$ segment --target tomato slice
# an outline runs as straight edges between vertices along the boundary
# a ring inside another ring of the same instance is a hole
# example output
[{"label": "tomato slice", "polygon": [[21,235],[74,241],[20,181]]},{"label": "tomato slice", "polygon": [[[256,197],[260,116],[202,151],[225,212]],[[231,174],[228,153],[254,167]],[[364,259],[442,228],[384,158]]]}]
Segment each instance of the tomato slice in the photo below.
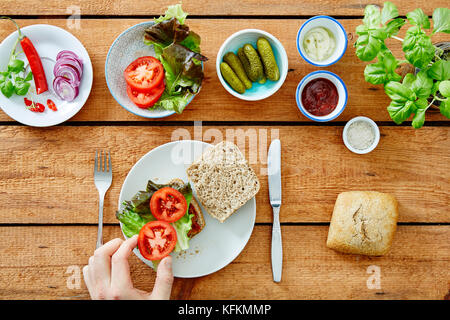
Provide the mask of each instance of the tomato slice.
[{"label": "tomato slice", "polygon": [[168,223],[164,221],[151,221],[144,225],[139,232],[138,241],[138,248],[143,257],[149,260],[159,260],[169,255],[174,250],[177,240],[176,230]]},{"label": "tomato slice", "polygon": [[131,88],[137,91],[147,93],[151,91],[154,88],[161,84],[163,80],[164,76],[164,69],[160,61],[154,57],[148,56],[144,56],[146,57],[141,57],[132,62],[124,71],[124,76],[127,83]]},{"label": "tomato slice", "polygon": [[159,100],[163,93],[165,89],[165,85],[163,81],[158,87],[153,89],[151,92],[147,93],[143,93],[136,90],[129,86],[127,86],[127,94],[134,104],[140,108],[146,109],[151,107]]},{"label": "tomato slice", "polygon": [[150,202],[150,209],[153,216],[159,220],[170,222],[174,222],[178,220],[183,217],[186,213],[187,209],[187,202],[185,198],[182,193],[177,190],[170,187],[164,187],[155,192],[152,196]]}]

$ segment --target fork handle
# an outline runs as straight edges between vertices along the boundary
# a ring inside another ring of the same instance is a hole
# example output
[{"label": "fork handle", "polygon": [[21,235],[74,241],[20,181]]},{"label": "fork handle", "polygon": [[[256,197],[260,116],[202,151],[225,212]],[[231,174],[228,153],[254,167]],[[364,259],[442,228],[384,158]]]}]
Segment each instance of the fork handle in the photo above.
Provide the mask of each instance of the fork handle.
[{"label": "fork handle", "polygon": [[97,239],[96,248],[98,248],[103,245],[102,237],[103,223],[103,212],[104,200],[105,194],[100,193],[99,196],[99,209],[98,228],[98,232]]}]

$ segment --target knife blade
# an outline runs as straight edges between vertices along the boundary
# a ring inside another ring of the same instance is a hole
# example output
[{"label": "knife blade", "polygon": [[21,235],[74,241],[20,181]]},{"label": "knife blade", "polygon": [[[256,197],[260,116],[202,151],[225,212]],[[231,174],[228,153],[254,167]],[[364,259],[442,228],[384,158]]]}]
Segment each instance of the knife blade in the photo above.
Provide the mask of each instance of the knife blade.
[{"label": "knife blade", "polygon": [[271,256],[273,279],[274,282],[280,282],[282,273],[282,242],[279,215],[281,203],[281,145],[280,140],[277,139],[272,141],[268,153],[268,175],[269,193],[270,203],[273,209],[273,224],[272,233]]}]

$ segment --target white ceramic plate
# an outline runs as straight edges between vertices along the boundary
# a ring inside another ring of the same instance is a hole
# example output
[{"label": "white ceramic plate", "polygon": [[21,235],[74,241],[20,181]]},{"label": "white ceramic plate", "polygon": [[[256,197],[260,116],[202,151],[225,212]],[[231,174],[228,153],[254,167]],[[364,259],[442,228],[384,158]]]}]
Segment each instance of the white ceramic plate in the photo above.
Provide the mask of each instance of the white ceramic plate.
[{"label": "white ceramic plate", "polygon": [[[107,85],[114,99],[126,110],[136,115],[147,118],[163,118],[175,114],[175,111],[171,111],[155,107],[151,109],[145,109],[137,107],[129,98],[127,94],[127,86],[122,72],[127,68],[129,64],[138,58],[144,56],[155,56],[153,46],[144,44],[144,39],[145,29],[154,24],[153,20],[138,24],[129,28],[119,35],[110,47],[105,64],[105,74]],[[189,104],[195,96],[194,94],[187,104]]]},{"label": "white ceramic plate", "polygon": [[[52,25],[37,24],[21,28],[23,34],[27,36],[32,42],[41,58],[46,76],[49,90],[39,95],[33,94],[31,96],[34,101],[44,104],[47,107],[43,113],[32,112],[25,107],[24,100],[24,96],[18,96],[14,94],[11,98],[7,98],[0,92],[0,106],[5,113],[15,120],[26,125],[40,127],[44,127],[56,125],[69,119],[75,115],[84,105],[91,91],[93,79],[93,73],[92,64],[87,51],[78,39],[66,30]],[[69,102],[60,100],[53,91],[53,81],[54,77],[53,72],[56,56],[61,50],[70,50],[76,53],[83,61],[83,73],[79,90],[79,94],[73,101]],[[6,70],[10,54],[18,35],[16,30],[0,43],[0,70]],[[58,111],[49,110],[46,105],[47,98],[53,100],[57,107]],[[29,64],[23,53],[18,57],[25,62],[25,67]],[[31,82],[30,92],[35,92],[34,79]],[[19,43],[16,51],[23,51]]]},{"label": "white ceramic plate", "polygon": [[[256,215],[256,201],[254,197],[223,223],[213,218],[203,210],[206,224],[205,228],[190,241],[190,248],[180,253],[172,253],[173,261],[173,272],[175,277],[189,278],[203,276],[217,271],[229,264],[238,256],[248,242],[254,226]],[[165,144],[153,149],[141,158],[133,167],[128,174],[123,184],[119,198],[119,208],[123,209],[122,202],[131,199],[139,190],[145,190],[148,180],[151,179],[158,183],[165,183],[175,178],[179,178],[187,182],[186,168],[211,145],[200,141],[183,140]],[[152,266],[152,262],[143,258],[137,248],[133,252],[147,265]]]}]

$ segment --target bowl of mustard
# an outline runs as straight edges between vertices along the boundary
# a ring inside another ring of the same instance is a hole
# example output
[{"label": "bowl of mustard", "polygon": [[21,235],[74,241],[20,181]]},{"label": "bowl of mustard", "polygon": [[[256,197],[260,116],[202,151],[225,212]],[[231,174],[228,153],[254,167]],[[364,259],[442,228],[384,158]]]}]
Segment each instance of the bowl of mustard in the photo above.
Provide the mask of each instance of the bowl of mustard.
[{"label": "bowl of mustard", "polygon": [[339,61],[344,54],[346,50],[348,42],[346,32],[343,26],[335,19],[331,17],[322,15],[313,17],[306,21],[300,28],[297,34],[297,48],[302,58],[307,62],[315,66],[323,67],[331,65]]}]

